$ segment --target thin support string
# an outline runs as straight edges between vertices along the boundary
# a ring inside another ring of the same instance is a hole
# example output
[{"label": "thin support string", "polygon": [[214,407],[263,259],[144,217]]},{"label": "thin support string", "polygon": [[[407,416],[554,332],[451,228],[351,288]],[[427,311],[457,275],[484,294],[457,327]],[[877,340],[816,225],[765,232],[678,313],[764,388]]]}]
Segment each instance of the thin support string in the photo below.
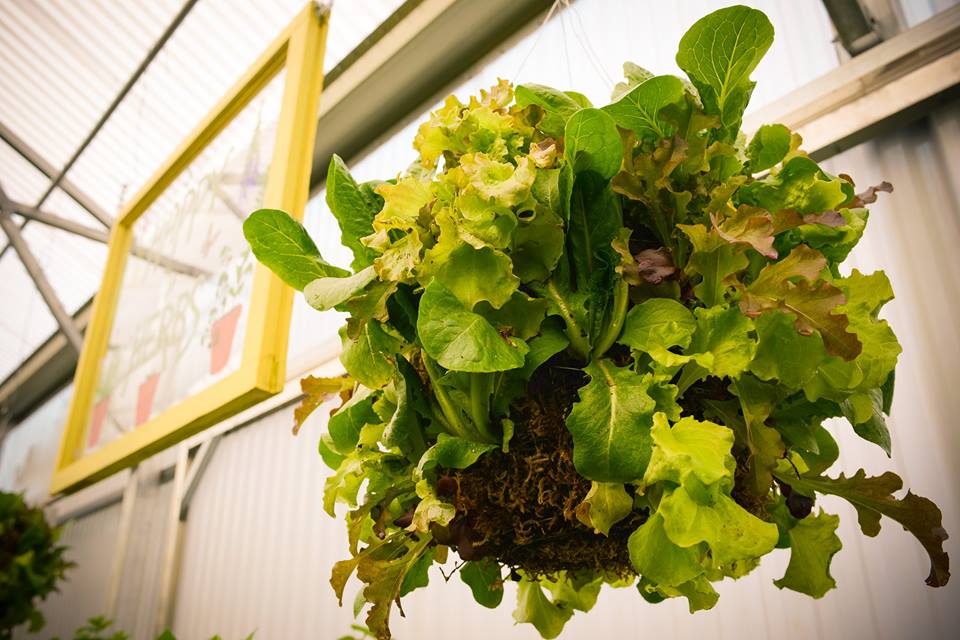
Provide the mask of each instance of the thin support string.
[{"label": "thin support string", "polygon": [[[567,33],[565,14],[565,11],[560,11],[559,17],[562,35],[562,45],[568,78],[568,85],[569,89],[573,89],[574,84],[572,70],[572,66],[570,58],[569,45],[569,37]],[[565,7],[569,7],[568,0],[561,0]]]},{"label": "thin support string", "polygon": [[536,30],[537,35],[533,43],[526,53],[512,78],[512,83],[516,84],[519,79],[519,76],[533,52],[537,47],[545,31],[544,27],[550,20],[556,12],[559,6],[564,3],[564,0],[555,0],[544,19]]},{"label": "thin support string", "polygon": [[[589,34],[576,7],[569,0],[565,0],[566,7],[572,14],[571,22],[576,21],[572,26],[574,33],[592,65],[598,73],[608,84],[611,91],[616,82],[605,70],[602,63],[602,59],[590,43]],[[579,24],[579,30],[575,27]]]}]

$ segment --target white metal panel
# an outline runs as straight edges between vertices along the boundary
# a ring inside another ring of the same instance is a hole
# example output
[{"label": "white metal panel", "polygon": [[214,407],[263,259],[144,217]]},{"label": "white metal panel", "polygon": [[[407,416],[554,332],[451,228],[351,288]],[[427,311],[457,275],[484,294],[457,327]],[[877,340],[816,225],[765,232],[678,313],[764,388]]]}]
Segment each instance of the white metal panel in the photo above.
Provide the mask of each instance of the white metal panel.
[{"label": "white metal panel", "polygon": [[167,519],[173,482],[162,482],[158,473],[142,474],[139,482],[127,551],[119,589],[116,610],[116,624],[135,640],[142,638],[152,640],[156,637],[156,627]]}]

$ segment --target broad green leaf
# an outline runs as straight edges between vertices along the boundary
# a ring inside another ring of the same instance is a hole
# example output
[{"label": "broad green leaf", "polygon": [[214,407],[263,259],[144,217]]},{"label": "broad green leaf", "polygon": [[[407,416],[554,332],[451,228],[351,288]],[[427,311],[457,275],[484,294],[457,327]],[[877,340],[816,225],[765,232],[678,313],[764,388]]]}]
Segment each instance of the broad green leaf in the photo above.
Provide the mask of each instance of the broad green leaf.
[{"label": "broad green leaf", "polygon": [[485,301],[478,304],[474,311],[484,317],[496,328],[500,331],[527,340],[538,334],[547,311],[548,302],[540,298],[534,298],[521,291],[517,290],[512,295],[500,308],[494,308]]},{"label": "broad green leaf", "polygon": [[412,284],[414,273],[421,260],[423,244],[417,231],[410,231],[384,249],[383,253],[374,260],[374,267],[379,278],[384,281],[404,282]]},{"label": "broad green leaf", "polygon": [[662,513],[654,512],[645,523],[632,533],[628,541],[628,547],[631,563],[640,575],[662,586],[677,586],[695,578],[705,571],[701,563],[704,545],[699,544],[688,547],[681,547],[672,542],[665,532]]},{"label": "broad green leaf", "polygon": [[626,317],[623,331],[618,341],[635,350],[650,354],[659,361],[666,350],[675,347],[687,348],[697,326],[693,314],[682,304],[674,300],[665,298],[653,298],[631,308]]},{"label": "broad green leaf", "polygon": [[847,201],[849,194],[845,192],[846,181],[825,173],[813,160],[805,156],[798,156],[791,159],[777,172],[742,187],[737,192],[737,197],[741,203],[762,207],[772,212],[787,209],[801,214],[816,213],[834,210]]},{"label": "broad green leaf", "polygon": [[744,428],[738,436],[748,453],[745,462],[744,484],[747,491],[758,498],[763,498],[769,493],[772,483],[772,474],[778,462],[783,456],[785,447],[778,431],[766,424],[767,419],[783,398],[783,393],[779,386],[762,382],[749,375],[743,375],[731,385],[730,390],[738,396],[742,413]]},{"label": "broad green leaf", "polygon": [[487,452],[499,448],[494,444],[485,444],[473,442],[460,438],[442,433],[437,437],[437,442],[424,453],[418,464],[418,472],[422,473],[438,465],[446,468],[463,469],[468,467],[478,460],[480,456]]},{"label": "broad green leaf", "polygon": [[349,276],[349,272],[326,262],[321,256],[316,246],[303,226],[286,212],[273,209],[261,209],[252,213],[243,223],[243,232],[255,257],[272,271],[286,283],[298,290],[302,290],[310,283],[319,278]]},{"label": "broad green leaf", "polygon": [[663,515],[665,530],[670,540],[681,547],[690,547],[704,541],[710,548],[712,559],[716,566],[725,566],[738,561],[759,558],[774,549],[779,536],[776,524],[762,521],[742,508],[728,495],[715,487],[706,500],[701,496],[694,498],[683,485],[675,489],[661,500],[658,511]]},{"label": "broad green leaf", "polygon": [[901,500],[892,495],[903,487],[903,482],[895,473],[888,472],[876,477],[867,477],[862,469],[848,479],[842,474],[836,479],[824,476],[803,476],[798,478],[791,472],[781,468],[777,474],[780,479],[793,487],[811,495],[813,491],[842,497],[851,503],[857,511],[860,527],[865,535],[873,537],[879,533],[881,514],[896,521],[917,538],[931,559],[931,569],[926,581],[929,586],[937,587],[945,585],[949,578],[949,559],[942,546],[948,536],[942,525],[942,516],[938,507],[931,501],[908,491]]},{"label": "broad green leaf", "polygon": [[496,608],[501,603],[504,593],[503,582],[501,576],[501,566],[495,561],[489,560],[467,561],[460,571],[460,577],[470,588],[476,602],[487,608]]},{"label": "broad green leaf", "polygon": [[335,450],[341,454],[346,455],[352,452],[356,448],[360,435],[361,430],[366,424],[379,422],[379,418],[373,410],[374,396],[370,394],[369,390],[361,388],[329,418],[327,429]]},{"label": "broad green leaf", "polygon": [[573,609],[551,602],[543,592],[541,586],[538,581],[525,578],[518,584],[518,598],[517,607],[513,614],[514,620],[519,623],[529,623],[533,625],[544,639],[548,640],[559,636],[565,624],[573,616]]},{"label": "broad green leaf", "polygon": [[585,612],[590,611],[596,603],[601,588],[604,582],[604,578],[591,571],[576,572],[562,571],[548,579],[541,582],[542,586],[551,594],[553,602],[563,607]]},{"label": "broad green leaf", "polygon": [[732,484],[735,462],[730,452],[734,441],[734,434],[729,428],[707,421],[699,421],[691,417],[684,417],[672,427],[663,413],[656,413],[651,434],[654,444],[649,465],[643,479],[644,485],[649,486],[657,482],[666,481],[680,485],[687,485],[691,479],[695,480],[694,487],[698,484],[707,487],[719,483],[729,488]]},{"label": "broad green leaf", "polygon": [[881,447],[887,455],[891,457],[891,439],[883,412],[883,397],[881,389],[877,388],[868,391],[855,393],[841,403],[843,413],[860,437]]},{"label": "broad green leaf", "polygon": [[800,389],[816,374],[818,367],[827,357],[822,340],[818,335],[802,335],[795,329],[795,320],[787,314],[775,313],[766,313],[755,320],[758,343],[756,353],[750,365],[750,371],[759,378],[765,380],[778,380],[782,385],[794,389]]},{"label": "broad green leaf", "polygon": [[425,290],[421,298],[417,328],[419,337],[427,354],[445,368],[454,371],[484,372],[503,371],[522,367],[529,348],[525,342],[517,338],[502,335],[483,317],[467,309],[456,296],[440,283],[434,280]]},{"label": "broad green leaf", "polygon": [[414,590],[428,586],[429,582],[429,569],[432,565],[434,560],[434,552],[428,548],[410,568],[404,577],[399,594],[401,598]]},{"label": "broad green leaf", "polygon": [[562,115],[565,119],[582,108],[579,104],[565,93],[551,87],[534,83],[527,83],[516,86],[515,91],[517,103],[521,105],[536,104],[547,110]]},{"label": "broad green leaf", "polygon": [[755,339],[750,335],[753,330],[753,322],[743,315],[734,307],[719,307],[699,308],[695,310],[697,329],[686,351],[703,370],[716,377],[737,377],[746,370],[753,358],[756,347]]},{"label": "broad green leaf", "polygon": [[575,112],[567,122],[564,135],[565,155],[575,173],[592,172],[607,180],[613,177],[620,168],[622,156],[622,144],[614,119],[601,109],[588,108]]},{"label": "broad green leaf", "polygon": [[771,168],[781,162],[790,150],[792,135],[789,129],[781,124],[771,124],[761,126],[754,135],[747,149],[747,154],[750,161],[750,171],[755,174]]},{"label": "broad green leaf", "polygon": [[526,357],[524,366],[521,370],[521,374],[524,379],[529,379],[538,368],[553,356],[567,348],[569,341],[563,331],[551,323],[544,323],[540,335],[530,340],[529,345],[530,349]]},{"label": "broad green leaf", "polygon": [[361,239],[373,233],[372,220],[382,207],[383,201],[371,190],[365,189],[354,180],[343,160],[335,154],[331,158],[326,179],[326,202],[339,224],[341,231],[341,243],[352,250],[354,257],[352,268],[359,270],[371,265],[377,254],[361,243]]},{"label": "broad green leaf", "polygon": [[659,116],[660,110],[668,105],[682,103],[684,94],[683,82],[675,76],[657,76],[644,81],[615,102],[602,109],[612,116],[619,127],[633,131],[641,137],[650,136],[665,138],[673,134],[673,126]]},{"label": "broad green leaf", "polygon": [[652,442],[650,432],[657,403],[648,393],[649,381],[627,367],[619,368],[611,360],[595,359],[584,370],[591,380],[579,390],[579,398],[566,420],[566,425],[573,436],[574,464],[578,473],[589,479],[601,482],[632,482],[642,478],[650,459]]},{"label": "broad green leaf", "polygon": [[344,302],[362,290],[371,282],[376,279],[377,275],[373,266],[369,266],[354,274],[346,277],[334,277],[318,278],[307,285],[303,290],[305,298],[308,304],[319,311],[326,311]]},{"label": "broad green leaf", "polygon": [[684,70],[699,92],[707,113],[719,115],[728,138],[733,141],[739,129],[741,119],[755,84],[749,77],[772,43],[774,35],[773,27],[763,12],[743,6],[733,6],[715,11],[696,22],[681,39],[676,59],[678,66]]},{"label": "broad green leaf", "polygon": [[478,302],[485,301],[495,308],[499,308],[509,301],[521,282],[513,273],[511,260],[507,255],[489,247],[476,248],[466,243],[460,243],[457,247],[445,255],[443,260],[433,263],[425,261],[419,281],[428,284],[432,280],[436,280],[457,297],[466,309],[472,310]]},{"label": "broad green leaf", "polygon": [[384,207],[378,212],[373,221],[373,229],[377,231],[393,229],[406,230],[413,229],[417,224],[421,209],[428,204],[433,197],[430,183],[413,174],[400,178],[395,184],[387,183],[382,183],[374,191],[384,199]]},{"label": "broad green leaf", "polygon": [[[514,273],[524,282],[547,279],[555,267],[563,252],[564,242],[564,230],[563,221],[557,213],[547,208],[538,208],[533,219],[527,220],[520,220],[512,236],[512,247],[510,253]],[[570,208],[568,202],[565,208]]]},{"label": "broad green leaf", "polygon": [[810,515],[797,521],[788,533],[791,550],[790,560],[784,576],[773,583],[779,588],[786,588],[803,593],[815,598],[820,598],[837,585],[830,574],[829,568],[832,558],[843,546],[836,533],[840,517],[821,511],[817,516]]},{"label": "broad green leaf", "polygon": [[594,481],[584,500],[576,507],[576,516],[578,520],[587,526],[593,527],[599,533],[608,536],[612,526],[629,515],[632,510],[633,500],[622,484],[598,482]]},{"label": "broad green leaf", "polygon": [[400,345],[398,340],[386,333],[379,322],[372,320],[364,324],[357,339],[353,340],[347,336],[344,327],[340,331],[343,342],[343,348],[340,355],[340,360],[349,374],[363,385],[371,389],[377,389],[388,383],[393,375],[395,357]]},{"label": "broad green leaf", "polygon": [[699,274],[702,280],[694,286],[694,293],[706,306],[715,306],[723,303],[727,291],[733,284],[735,275],[746,268],[749,264],[744,245],[732,244],[721,238],[715,229],[708,230],[703,225],[678,225],[679,229],[690,239],[693,249],[685,269],[690,274]]}]

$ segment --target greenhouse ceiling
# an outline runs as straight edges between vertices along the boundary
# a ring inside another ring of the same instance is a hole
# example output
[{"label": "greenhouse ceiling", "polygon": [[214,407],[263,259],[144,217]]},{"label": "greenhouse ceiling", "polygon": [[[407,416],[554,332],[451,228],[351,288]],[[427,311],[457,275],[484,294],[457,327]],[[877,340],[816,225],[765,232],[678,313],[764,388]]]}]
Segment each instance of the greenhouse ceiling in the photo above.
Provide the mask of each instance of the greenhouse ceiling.
[{"label": "greenhouse ceiling", "polygon": [[[0,380],[5,379],[63,325],[69,343],[78,345],[80,338],[73,316],[81,316],[100,283],[106,252],[106,238],[113,216],[303,5],[305,0],[261,0],[252,4],[223,0],[158,0],[120,3],[104,0],[82,2],[14,0],[0,4],[0,174],[0,221],[4,232],[0,238],[0,295],[5,302],[0,317]],[[332,14],[324,67],[329,72],[405,3],[401,0],[351,0],[338,3]]]}]

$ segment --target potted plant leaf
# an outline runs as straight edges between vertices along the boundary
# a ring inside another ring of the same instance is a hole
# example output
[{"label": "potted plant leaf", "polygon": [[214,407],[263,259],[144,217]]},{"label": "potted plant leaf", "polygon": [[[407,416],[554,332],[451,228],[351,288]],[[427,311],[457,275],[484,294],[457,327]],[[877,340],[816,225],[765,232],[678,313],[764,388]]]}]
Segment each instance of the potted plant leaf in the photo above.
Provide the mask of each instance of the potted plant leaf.
[{"label": "potted plant leaf", "polygon": [[790,547],[790,563],[777,585],[821,598],[834,584],[828,565],[839,548],[838,517],[815,507],[817,494],[839,495],[855,505],[864,534],[877,535],[883,515],[915,535],[930,557],[929,586],[944,586],[949,576],[940,510],[912,492],[897,499],[898,476],[827,475],[839,449],[824,420],[843,415],[858,435],[891,453],[885,416],[890,410],[899,342],[878,312],[894,296],[884,273],[842,275],[840,265],[865,231],[869,205],[888,184],[857,191],[850,177],[829,175],[800,149],[801,139],[781,124],[766,125],[747,140],[739,129],[754,84],[749,76],[773,41],[773,28],[762,12],[736,5],[698,20],[681,40],[676,60],[688,77],[655,76],[630,63],[611,103],[598,109],[579,93],[503,81],[464,104],[452,96],[418,129],[416,164],[395,179],[358,184],[335,156],[327,174],[327,201],[353,254],[352,272],[326,263],[301,225],[279,210],[257,210],[244,224],[255,256],[318,308],[347,311],[341,359],[350,379],[304,379],[306,399],[295,415],[298,425],[331,392],[344,397],[318,447],[333,472],[325,487],[325,508],[345,502],[350,557],[334,566],[331,582],[339,598],[353,573],[362,582],[367,626],[379,638],[388,638],[391,605],[428,580],[428,568],[456,553],[460,574],[482,606],[498,606],[506,579],[519,582],[515,620],[532,623],[545,638],[556,637],[575,610],[589,611],[603,584],[634,587],[650,603],[683,595],[692,611],[714,607],[718,597],[711,582],[746,575],[773,549]]}]

